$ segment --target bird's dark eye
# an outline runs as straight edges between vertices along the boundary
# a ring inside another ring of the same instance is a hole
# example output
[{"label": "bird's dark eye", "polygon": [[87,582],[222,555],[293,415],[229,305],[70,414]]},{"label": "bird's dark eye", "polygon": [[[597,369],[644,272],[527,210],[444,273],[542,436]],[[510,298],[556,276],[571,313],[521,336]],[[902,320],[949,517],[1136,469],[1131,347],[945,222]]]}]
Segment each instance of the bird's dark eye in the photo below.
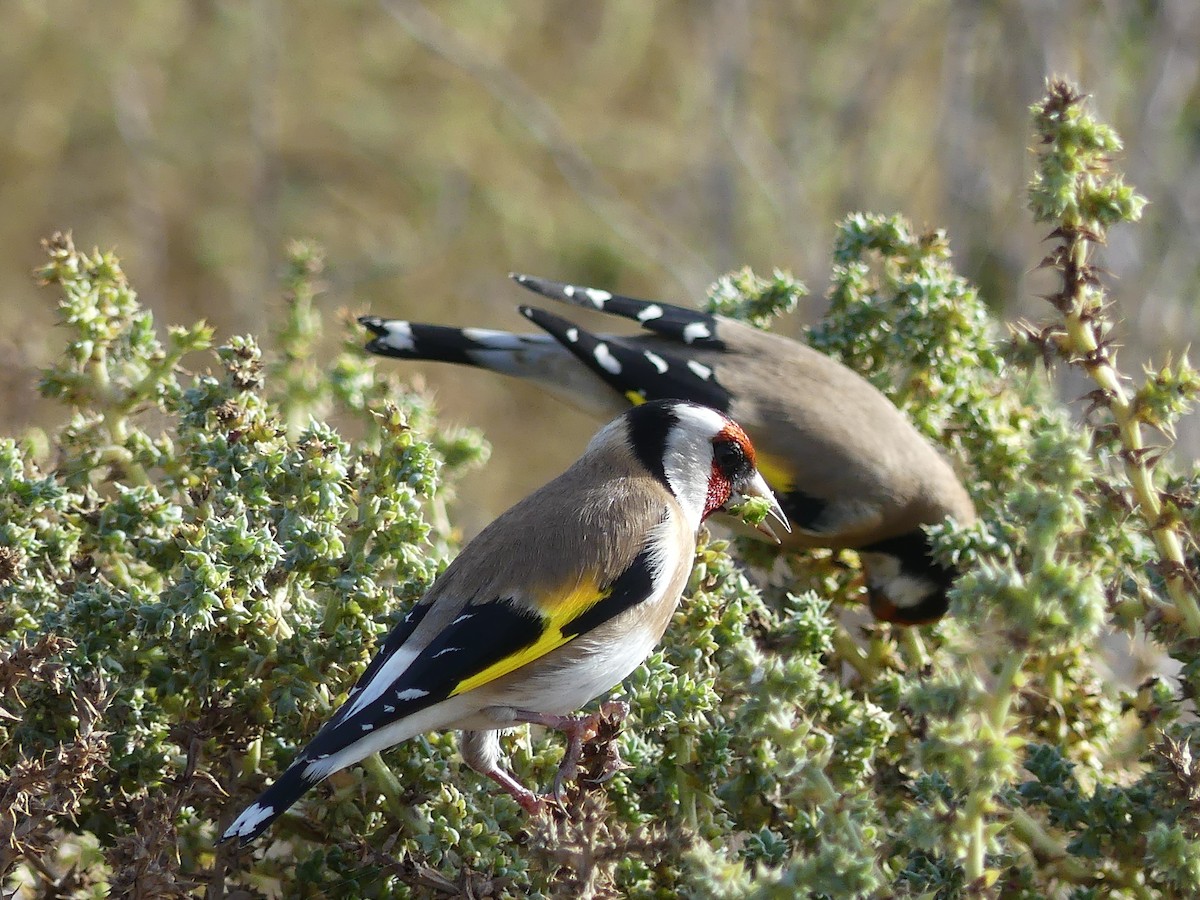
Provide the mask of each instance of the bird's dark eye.
[{"label": "bird's dark eye", "polygon": [[714,462],[718,470],[726,477],[733,481],[746,467],[746,455],[743,446],[736,440],[729,438],[719,438],[713,444]]}]

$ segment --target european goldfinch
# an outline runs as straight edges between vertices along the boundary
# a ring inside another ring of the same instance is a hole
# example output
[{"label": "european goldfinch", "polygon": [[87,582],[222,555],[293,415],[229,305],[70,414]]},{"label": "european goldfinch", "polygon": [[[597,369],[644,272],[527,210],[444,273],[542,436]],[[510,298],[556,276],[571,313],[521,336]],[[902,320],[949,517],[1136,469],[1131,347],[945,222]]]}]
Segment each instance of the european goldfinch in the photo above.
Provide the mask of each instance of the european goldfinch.
[{"label": "european goldfinch", "polygon": [[600,430],[574,465],[500,516],[471,541],[392,632],[339,709],[276,782],[238,816],[220,838],[251,842],[316,783],[376,752],[430,730],[462,729],[461,753],[469,766],[493,779],[531,814],[541,810],[545,800],[526,788],[501,766],[500,730],[531,722],[565,732],[569,748],[555,783],[556,795],[564,777],[572,777],[586,736],[598,718],[568,715],[629,676],[659,641],[679,601],[693,563],[697,530],[709,515],[740,497],[764,497],[785,529],[788,522],[756,467],[754,447],[742,429],[724,414],[684,401],[649,402],[628,411]]},{"label": "european goldfinch", "polygon": [[759,465],[794,527],[784,548],[817,547],[857,550],[862,561],[870,606],[877,618],[904,624],[926,623],[940,618],[948,608],[947,591],[956,573],[932,560],[923,527],[951,517],[963,525],[975,520],[973,503],[950,465],[883,394],[847,367],[797,341],[720,316],[523,275],[513,275],[517,283],[544,296],[636,321],[651,333],[633,336],[593,335],[568,320],[537,308],[521,307],[519,311],[548,334],[522,334],[363,317],[358,320],[377,336],[365,348],[380,355],[466,364],[528,379],[575,406],[607,417],[627,404],[667,398],[688,399],[722,411],[744,426],[758,449]]}]

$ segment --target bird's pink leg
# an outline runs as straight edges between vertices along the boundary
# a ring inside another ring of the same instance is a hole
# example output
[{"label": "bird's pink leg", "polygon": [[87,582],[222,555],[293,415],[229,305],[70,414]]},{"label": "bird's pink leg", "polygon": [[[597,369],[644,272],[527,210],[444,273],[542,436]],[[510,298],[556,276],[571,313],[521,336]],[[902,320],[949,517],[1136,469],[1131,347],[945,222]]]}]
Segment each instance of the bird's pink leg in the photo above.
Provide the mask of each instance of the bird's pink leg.
[{"label": "bird's pink leg", "polygon": [[545,801],[535,793],[522,785],[511,775],[503,769],[497,766],[484,773],[493,780],[517,801],[527,814],[535,816],[543,812],[545,807]]},{"label": "bird's pink leg", "polygon": [[474,770],[490,778],[514,798],[525,811],[532,816],[539,815],[545,808],[545,802],[535,793],[525,787],[503,767],[496,730],[467,730],[462,733],[460,748],[464,761]]}]

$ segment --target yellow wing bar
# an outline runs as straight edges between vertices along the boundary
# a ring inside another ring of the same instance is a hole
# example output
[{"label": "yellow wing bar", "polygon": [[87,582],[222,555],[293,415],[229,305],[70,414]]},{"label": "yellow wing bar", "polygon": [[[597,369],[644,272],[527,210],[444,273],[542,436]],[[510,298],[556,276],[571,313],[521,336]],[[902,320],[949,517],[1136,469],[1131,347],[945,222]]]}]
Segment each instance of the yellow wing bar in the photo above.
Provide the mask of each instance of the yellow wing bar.
[{"label": "yellow wing bar", "polygon": [[542,617],[542,629],[536,640],[498,660],[475,674],[459,682],[448,695],[454,696],[484,685],[542,657],[573,639],[579,632],[564,632],[567,626],[612,594],[612,589],[601,591],[593,581],[582,583],[564,592],[551,601],[549,614]]}]

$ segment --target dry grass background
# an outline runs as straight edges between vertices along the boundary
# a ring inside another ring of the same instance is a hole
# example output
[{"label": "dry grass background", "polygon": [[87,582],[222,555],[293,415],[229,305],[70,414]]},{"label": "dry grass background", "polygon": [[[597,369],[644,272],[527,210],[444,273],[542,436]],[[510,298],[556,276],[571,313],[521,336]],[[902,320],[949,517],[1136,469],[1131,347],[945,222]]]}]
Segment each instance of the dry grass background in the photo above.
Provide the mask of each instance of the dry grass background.
[{"label": "dry grass background", "polygon": [[[834,221],[853,210],[900,211],[920,223],[947,228],[961,268],[1003,315],[1039,314],[1033,266],[1043,251],[1023,206],[1029,161],[1027,112],[1050,72],[1076,77],[1126,140],[1128,176],[1152,200],[1141,227],[1120,229],[1104,258],[1125,325],[1120,338],[1135,361],[1185,346],[1195,330],[1200,248],[1200,5],[1191,0],[1097,0],[912,3],[907,0],[693,0],[676,2],[545,0],[486,2],[211,0],[9,0],[0,11],[0,355],[0,414],[8,432],[49,419],[33,392],[37,370],[57,349],[51,293],[34,288],[28,272],[40,259],[39,237],[70,227],[79,245],[116,248],[160,325],[205,317],[219,333],[266,332],[278,306],[277,267],[287,238],[311,237],[328,248],[328,289],[320,301],[331,322],[344,310],[506,328],[523,324],[512,308],[525,297],[504,278],[512,268],[672,301],[697,302],[713,276],[738,265],[789,269],[813,288],[811,300],[785,327],[795,331],[821,314]],[[596,424],[515,382],[443,366],[409,367],[435,389],[447,420],[482,425],[497,449],[489,466],[463,488],[459,519],[469,531],[574,458]],[[1185,434],[1184,456],[1196,456],[1197,435]]]}]

